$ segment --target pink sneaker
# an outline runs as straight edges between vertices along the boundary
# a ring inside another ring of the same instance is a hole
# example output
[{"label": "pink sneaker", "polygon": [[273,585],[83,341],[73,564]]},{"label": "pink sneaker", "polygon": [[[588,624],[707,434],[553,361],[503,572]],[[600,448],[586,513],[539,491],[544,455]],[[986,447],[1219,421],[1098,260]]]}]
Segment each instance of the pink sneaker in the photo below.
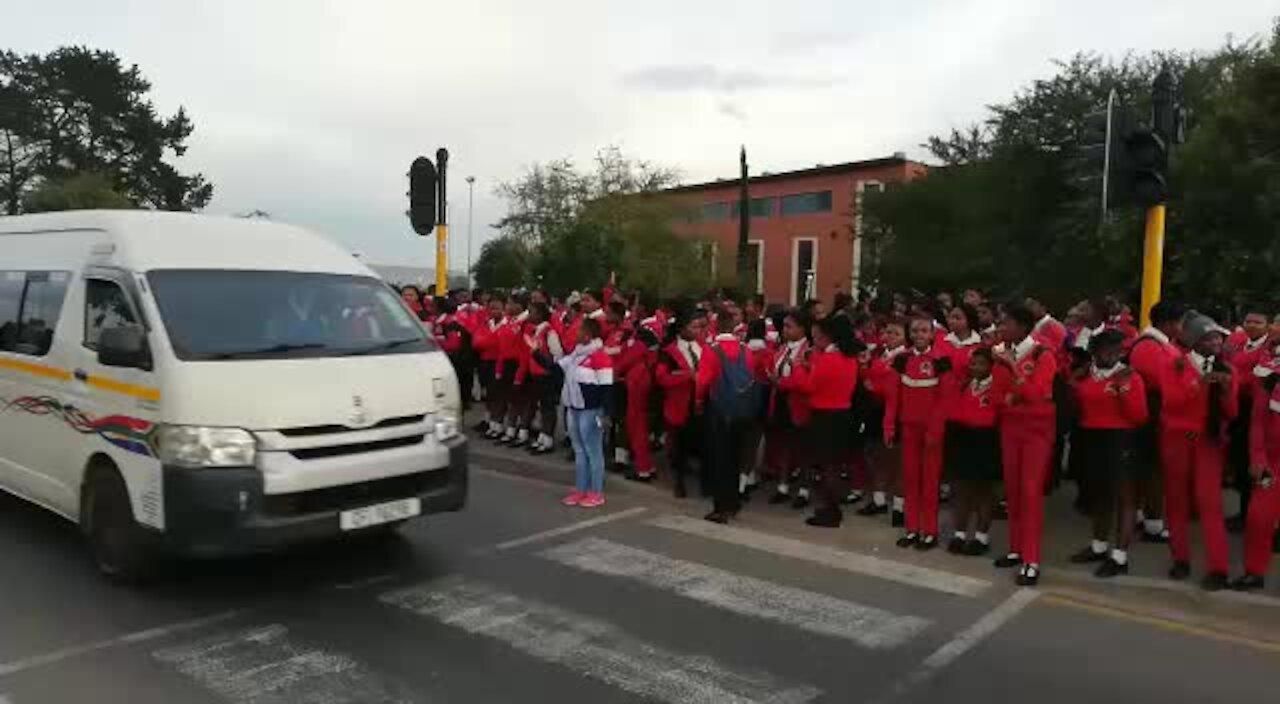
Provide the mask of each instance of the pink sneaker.
[{"label": "pink sneaker", "polygon": [[594,508],[602,506],[606,503],[604,495],[600,493],[589,493],[577,504],[582,508]]},{"label": "pink sneaker", "polygon": [[571,493],[562,499],[561,503],[566,506],[579,506],[589,495],[575,490]]}]

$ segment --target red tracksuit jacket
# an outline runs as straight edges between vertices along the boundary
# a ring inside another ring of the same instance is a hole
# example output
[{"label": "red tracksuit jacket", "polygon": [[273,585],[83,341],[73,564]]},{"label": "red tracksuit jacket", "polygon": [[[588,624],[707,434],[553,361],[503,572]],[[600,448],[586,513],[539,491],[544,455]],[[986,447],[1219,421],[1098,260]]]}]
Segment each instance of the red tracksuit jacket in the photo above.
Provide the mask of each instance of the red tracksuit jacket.
[{"label": "red tracksuit jacket", "polygon": [[1002,406],[1002,418],[1012,421],[1035,418],[1053,418],[1057,415],[1053,397],[1053,389],[1057,366],[1057,359],[1053,351],[1033,339],[1030,349],[1024,346],[1021,354],[1015,349],[1015,359],[1011,361],[1003,355],[996,355],[997,362],[994,373],[1001,376],[1000,385],[1006,391]]},{"label": "red tracksuit jacket", "polygon": [[[1280,475],[1280,384],[1276,384],[1269,392],[1264,386],[1260,386],[1253,400],[1250,435],[1250,465],[1269,468],[1273,474]],[[1278,373],[1267,367],[1271,374]]]},{"label": "red tracksuit jacket", "polygon": [[1145,383],[1140,375],[1129,369],[1124,369],[1108,377],[1103,377],[1091,369],[1088,375],[1074,382],[1072,388],[1079,414],[1078,423],[1081,428],[1096,429],[1134,430],[1146,424],[1149,418]]},{"label": "red tracksuit jacket", "polygon": [[997,422],[1004,389],[999,388],[995,375],[993,374],[982,381],[975,381],[971,378],[965,383],[951,389],[945,402],[946,409],[945,416],[947,421],[971,428],[994,428]]},{"label": "red tracksuit jacket", "polygon": [[[676,341],[666,346],[660,353],[655,371],[655,380],[664,393],[663,398],[664,421],[670,429],[682,427],[688,422],[694,406],[696,383],[696,376],[679,347],[680,342]],[[705,362],[709,351],[702,343],[697,343],[701,349],[700,365]]]},{"label": "red tracksuit jacket", "polygon": [[814,350],[810,352],[808,363],[795,368],[786,383],[786,390],[794,390],[806,396],[810,409],[817,411],[846,411],[850,409],[858,381],[859,366],[857,358],[848,356],[832,347],[822,351]]},{"label": "red tracksuit jacket", "polygon": [[473,330],[473,346],[482,361],[491,362],[498,362],[500,355],[498,332],[506,325],[507,321],[505,317],[500,319],[484,318]]},{"label": "red tracksuit jacket", "polygon": [[[1209,427],[1211,387],[1202,381],[1203,370],[1196,365],[1201,361],[1192,353],[1187,353],[1182,364],[1174,363],[1166,370],[1162,384],[1161,428],[1165,430],[1199,434],[1219,440],[1225,438],[1226,422],[1235,417],[1238,411],[1238,381],[1233,374],[1231,380],[1218,394],[1219,411],[1219,427]],[[1215,371],[1224,371],[1228,369],[1227,365],[1218,358],[1211,361]]]}]

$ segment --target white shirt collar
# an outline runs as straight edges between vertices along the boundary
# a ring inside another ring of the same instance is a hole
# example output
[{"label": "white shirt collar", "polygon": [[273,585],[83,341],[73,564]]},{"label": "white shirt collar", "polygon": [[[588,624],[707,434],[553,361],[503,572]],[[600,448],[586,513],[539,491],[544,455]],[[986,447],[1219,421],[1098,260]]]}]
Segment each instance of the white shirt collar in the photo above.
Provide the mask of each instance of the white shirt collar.
[{"label": "white shirt collar", "polygon": [[1097,365],[1092,365],[1091,372],[1094,378],[1100,380],[1107,380],[1121,371],[1126,366],[1118,361],[1114,366],[1106,369],[1099,368]]},{"label": "white shirt collar", "polygon": [[1034,348],[1036,343],[1032,336],[1029,335],[1013,347],[1015,358],[1021,359],[1031,352]]},{"label": "white shirt collar", "polygon": [[1168,336],[1158,329],[1152,326],[1143,330],[1142,335],[1149,337],[1163,344],[1171,344]]},{"label": "white shirt collar", "polygon": [[971,380],[969,386],[971,391],[975,393],[980,393],[990,388],[993,382],[993,376],[989,374],[986,378],[979,380]]},{"label": "white shirt collar", "polygon": [[738,341],[738,338],[734,334],[730,333],[720,333],[715,336],[714,341],[719,342]]},{"label": "white shirt collar", "polygon": [[1193,350],[1187,354],[1188,356],[1197,371],[1202,375],[1205,373],[1206,367],[1212,368],[1216,357],[1205,357]]},{"label": "white shirt collar", "polygon": [[932,348],[931,346],[923,350],[920,350],[913,346],[912,345],[911,351],[914,356],[922,356],[927,355],[931,352]]},{"label": "white shirt collar", "polygon": [[588,318],[599,319],[603,318],[605,315],[603,308],[600,308],[587,315]]},{"label": "white shirt collar", "polygon": [[1046,313],[1035,325],[1034,329],[1038,331],[1038,330],[1054,321],[1054,319],[1051,314]]},{"label": "white shirt collar", "polygon": [[944,340],[956,347],[965,347],[981,344],[981,337],[977,332],[971,331],[969,336],[963,340],[958,339],[954,332],[948,333]]},{"label": "white shirt collar", "polygon": [[1244,347],[1244,351],[1252,352],[1261,348],[1266,342],[1269,336],[1265,333],[1254,340],[1246,340]]},{"label": "white shirt collar", "polygon": [[787,343],[786,347],[793,355],[801,351],[808,342],[803,338],[799,340]]}]

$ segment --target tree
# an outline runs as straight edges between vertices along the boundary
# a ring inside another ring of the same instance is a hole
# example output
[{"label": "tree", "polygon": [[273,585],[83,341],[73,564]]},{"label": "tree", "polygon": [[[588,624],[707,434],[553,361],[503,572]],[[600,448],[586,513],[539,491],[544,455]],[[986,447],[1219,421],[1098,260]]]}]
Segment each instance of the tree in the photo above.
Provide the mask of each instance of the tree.
[{"label": "tree", "polygon": [[128,209],[133,207],[132,203],[124,196],[115,190],[108,179],[99,174],[91,173],[83,173],[63,179],[46,179],[26,195],[22,209],[28,213],[85,209]]},{"label": "tree", "polygon": [[1075,156],[1084,115],[1104,105],[1111,88],[1139,115],[1149,114],[1151,81],[1164,64],[1182,77],[1184,100],[1195,119],[1187,144],[1172,151],[1165,295],[1191,301],[1222,303],[1264,295],[1280,258],[1280,140],[1274,117],[1280,109],[1280,25],[1276,23],[1269,40],[1230,44],[1208,55],[1168,52],[1111,60],[1085,53],[1058,64],[1056,74],[1034,82],[1004,103],[991,106],[989,117],[982,124],[930,139],[925,146],[941,165],[926,177],[865,198],[865,233],[881,254],[879,276],[890,288],[956,289],[977,284],[1006,294],[1033,293],[1061,306],[1086,296],[1117,292],[1136,302],[1141,266],[1143,213],[1134,207],[1114,210],[1104,222],[1099,215],[1098,194],[1081,184]]},{"label": "tree", "polygon": [[166,159],[183,156],[194,127],[182,107],[171,117],[160,116],[146,96],[152,88],[137,66],[125,67],[115,53],[68,46],[43,55],[0,52],[0,197],[8,214],[20,213],[27,195],[43,181],[64,179],[86,172],[98,174],[109,181],[112,188],[135,206],[169,210],[195,210],[207,205],[214,188],[199,174],[183,175]]},{"label": "tree", "polygon": [[519,240],[510,236],[503,236],[484,243],[472,270],[477,286],[484,288],[495,288],[508,289],[529,285],[529,253],[525,245]]}]

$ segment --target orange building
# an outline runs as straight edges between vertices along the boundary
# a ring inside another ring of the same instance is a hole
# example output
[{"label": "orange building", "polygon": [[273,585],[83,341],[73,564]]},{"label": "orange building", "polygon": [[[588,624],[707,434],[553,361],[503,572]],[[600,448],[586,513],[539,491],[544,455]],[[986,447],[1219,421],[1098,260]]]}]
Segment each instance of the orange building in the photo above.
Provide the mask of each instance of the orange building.
[{"label": "orange building", "polygon": [[[748,255],[756,270],[756,288],[769,302],[796,305],[811,297],[830,302],[837,292],[857,291],[862,249],[859,209],[862,193],[923,175],[927,167],[898,153],[892,157],[830,165],[780,173],[765,173],[749,178],[751,218]],[[725,273],[734,270],[738,239],[739,183],[736,179],[675,187],[668,192],[690,199],[688,204],[696,215],[692,222],[679,228],[681,232],[704,239],[709,243],[712,266]]]}]

